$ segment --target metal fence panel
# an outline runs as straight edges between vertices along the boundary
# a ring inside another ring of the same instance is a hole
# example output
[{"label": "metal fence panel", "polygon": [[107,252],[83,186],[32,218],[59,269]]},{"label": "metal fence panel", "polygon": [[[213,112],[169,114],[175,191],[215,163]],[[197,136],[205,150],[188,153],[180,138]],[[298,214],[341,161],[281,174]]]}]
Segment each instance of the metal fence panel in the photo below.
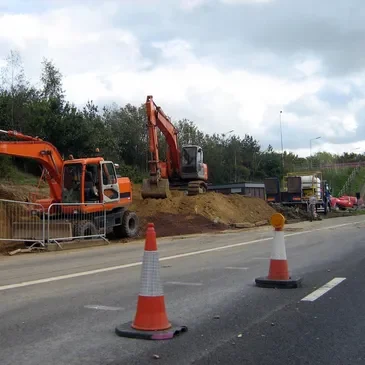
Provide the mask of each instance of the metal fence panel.
[{"label": "metal fence panel", "polygon": [[84,239],[102,239],[106,240],[106,212],[104,204],[100,203],[57,203],[50,205],[47,214],[47,221],[46,238],[47,242],[59,244],[61,242]]},{"label": "metal fence panel", "polygon": [[42,206],[36,203],[16,201],[3,199],[0,199],[0,241],[5,242],[25,242],[30,243],[30,248],[36,244],[45,245],[45,230],[46,226],[45,221],[45,212]]}]

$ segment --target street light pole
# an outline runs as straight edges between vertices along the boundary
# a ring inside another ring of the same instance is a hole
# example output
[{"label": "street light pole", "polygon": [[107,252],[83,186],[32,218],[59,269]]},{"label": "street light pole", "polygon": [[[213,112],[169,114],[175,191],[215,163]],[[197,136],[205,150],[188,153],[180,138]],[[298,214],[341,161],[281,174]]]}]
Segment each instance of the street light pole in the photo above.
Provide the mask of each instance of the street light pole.
[{"label": "street light pole", "polygon": [[282,110],[280,110],[280,125],[281,141],[281,145],[282,157],[283,155],[283,142],[282,127]]},{"label": "street light pole", "polygon": [[312,169],[312,141],[320,139],[321,138],[320,136],[315,138],[310,139],[310,163]]},{"label": "street light pole", "polygon": [[284,157],[283,142],[282,125],[282,110],[280,110],[279,118],[280,120],[280,127],[281,143],[281,151],[282,167],[282,173],[284,176]]}]

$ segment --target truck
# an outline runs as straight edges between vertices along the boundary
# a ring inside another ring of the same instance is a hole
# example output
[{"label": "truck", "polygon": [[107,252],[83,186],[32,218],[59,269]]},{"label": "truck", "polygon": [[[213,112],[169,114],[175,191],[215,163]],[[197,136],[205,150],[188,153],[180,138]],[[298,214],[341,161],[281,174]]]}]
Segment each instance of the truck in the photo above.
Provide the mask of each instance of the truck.
[{"label": "truck", "polygon": [[296,172],[288,173],[283,180],[283,189],[280,189],[280,181],[277,177],[272,177],[264,179],[264,183],[266,192],[266,199],[268,203],[279,203],[288,206],[295,206],[308,211],[310,199],[315,199],[316,211],[326,214],[330,211],[331,207],[330,199],[331,201],[331,190],[327,181],[323,179],[322,173],[319,171],[307,171],[305,172]]}]

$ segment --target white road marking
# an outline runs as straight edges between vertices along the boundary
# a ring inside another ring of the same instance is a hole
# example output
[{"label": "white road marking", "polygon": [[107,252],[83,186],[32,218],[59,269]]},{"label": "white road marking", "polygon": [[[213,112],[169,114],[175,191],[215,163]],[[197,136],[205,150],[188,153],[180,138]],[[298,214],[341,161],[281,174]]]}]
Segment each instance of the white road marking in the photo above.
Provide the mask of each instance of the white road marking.
[{"label": "white road marking", "polygon": [[347,279],[345,278],[334,278],[326,284],[321,287],[308,295],[301,300],[302,301],[309,301],[313,302],[314,301],[339,284],[345,280]]},{"label": "white road marking", "polygon": [[[0,291],[34,285],[46,283],[68,279],[101,273],[134,267],[142,265],[142,261],[138,262],[103,268],[58,276],[35,280],[0,286]],[[159,262],[175,259],[192,256],[213,252],[220,251],[232,248],[249,245],[255,243],[269,241],[273,239],[273,237],[268,237],[249,241],[202,250],[194,251],[160,258]],[[289,237],[299,235],[303,235],[309,233],[343,227],[361,223],[365,221],[358,221],[356,222],[346,223],[338,225],[320,228],[312,230],[302,231],[288,234],[284,237]]]},{"label": "white road marking", "polygon": [[247,270],[250,268],[246,267],[236,267],[229,266],[225,267],[225,269],[236,270]]},{"label": "white road marking", "polygon": [[266,257],[254,257],[250,259],[252,260],[266,260],[270,259],[270,256]]},{"label": "white road marking", "polygon": [[99,305],[85,305],[87,306],[83,306],[88,309],[105,310],[113,311],[124,310],[124,308],[120,307],[115,307]]},{"label": "white road marking", "polygon": [[163,283],[166,284],[177,285],[188,286],[200,286],[203,284],[201,283],[186,282],[170,281],[168,282]]}]

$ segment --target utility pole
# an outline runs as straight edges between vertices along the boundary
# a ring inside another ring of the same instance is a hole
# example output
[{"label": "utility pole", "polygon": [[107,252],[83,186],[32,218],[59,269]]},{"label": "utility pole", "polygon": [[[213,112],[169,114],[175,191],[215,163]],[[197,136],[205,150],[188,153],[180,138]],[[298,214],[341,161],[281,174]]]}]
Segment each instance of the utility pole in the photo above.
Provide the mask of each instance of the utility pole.
[{"label": "utility pole", "polygon": [[283,142],[282,125],[282,110],[280,110],[279,119],[280,117],[280,127],[281,143],[281,151],[282,167],[282,174],[284,174],[284,157]]},{"label": "utility pole", "polygon": [[310,139],[310,165],[311,169],[313,168],[312,163],[312,141],[320,139],[321,138],[320,136],[315,138]]}]

